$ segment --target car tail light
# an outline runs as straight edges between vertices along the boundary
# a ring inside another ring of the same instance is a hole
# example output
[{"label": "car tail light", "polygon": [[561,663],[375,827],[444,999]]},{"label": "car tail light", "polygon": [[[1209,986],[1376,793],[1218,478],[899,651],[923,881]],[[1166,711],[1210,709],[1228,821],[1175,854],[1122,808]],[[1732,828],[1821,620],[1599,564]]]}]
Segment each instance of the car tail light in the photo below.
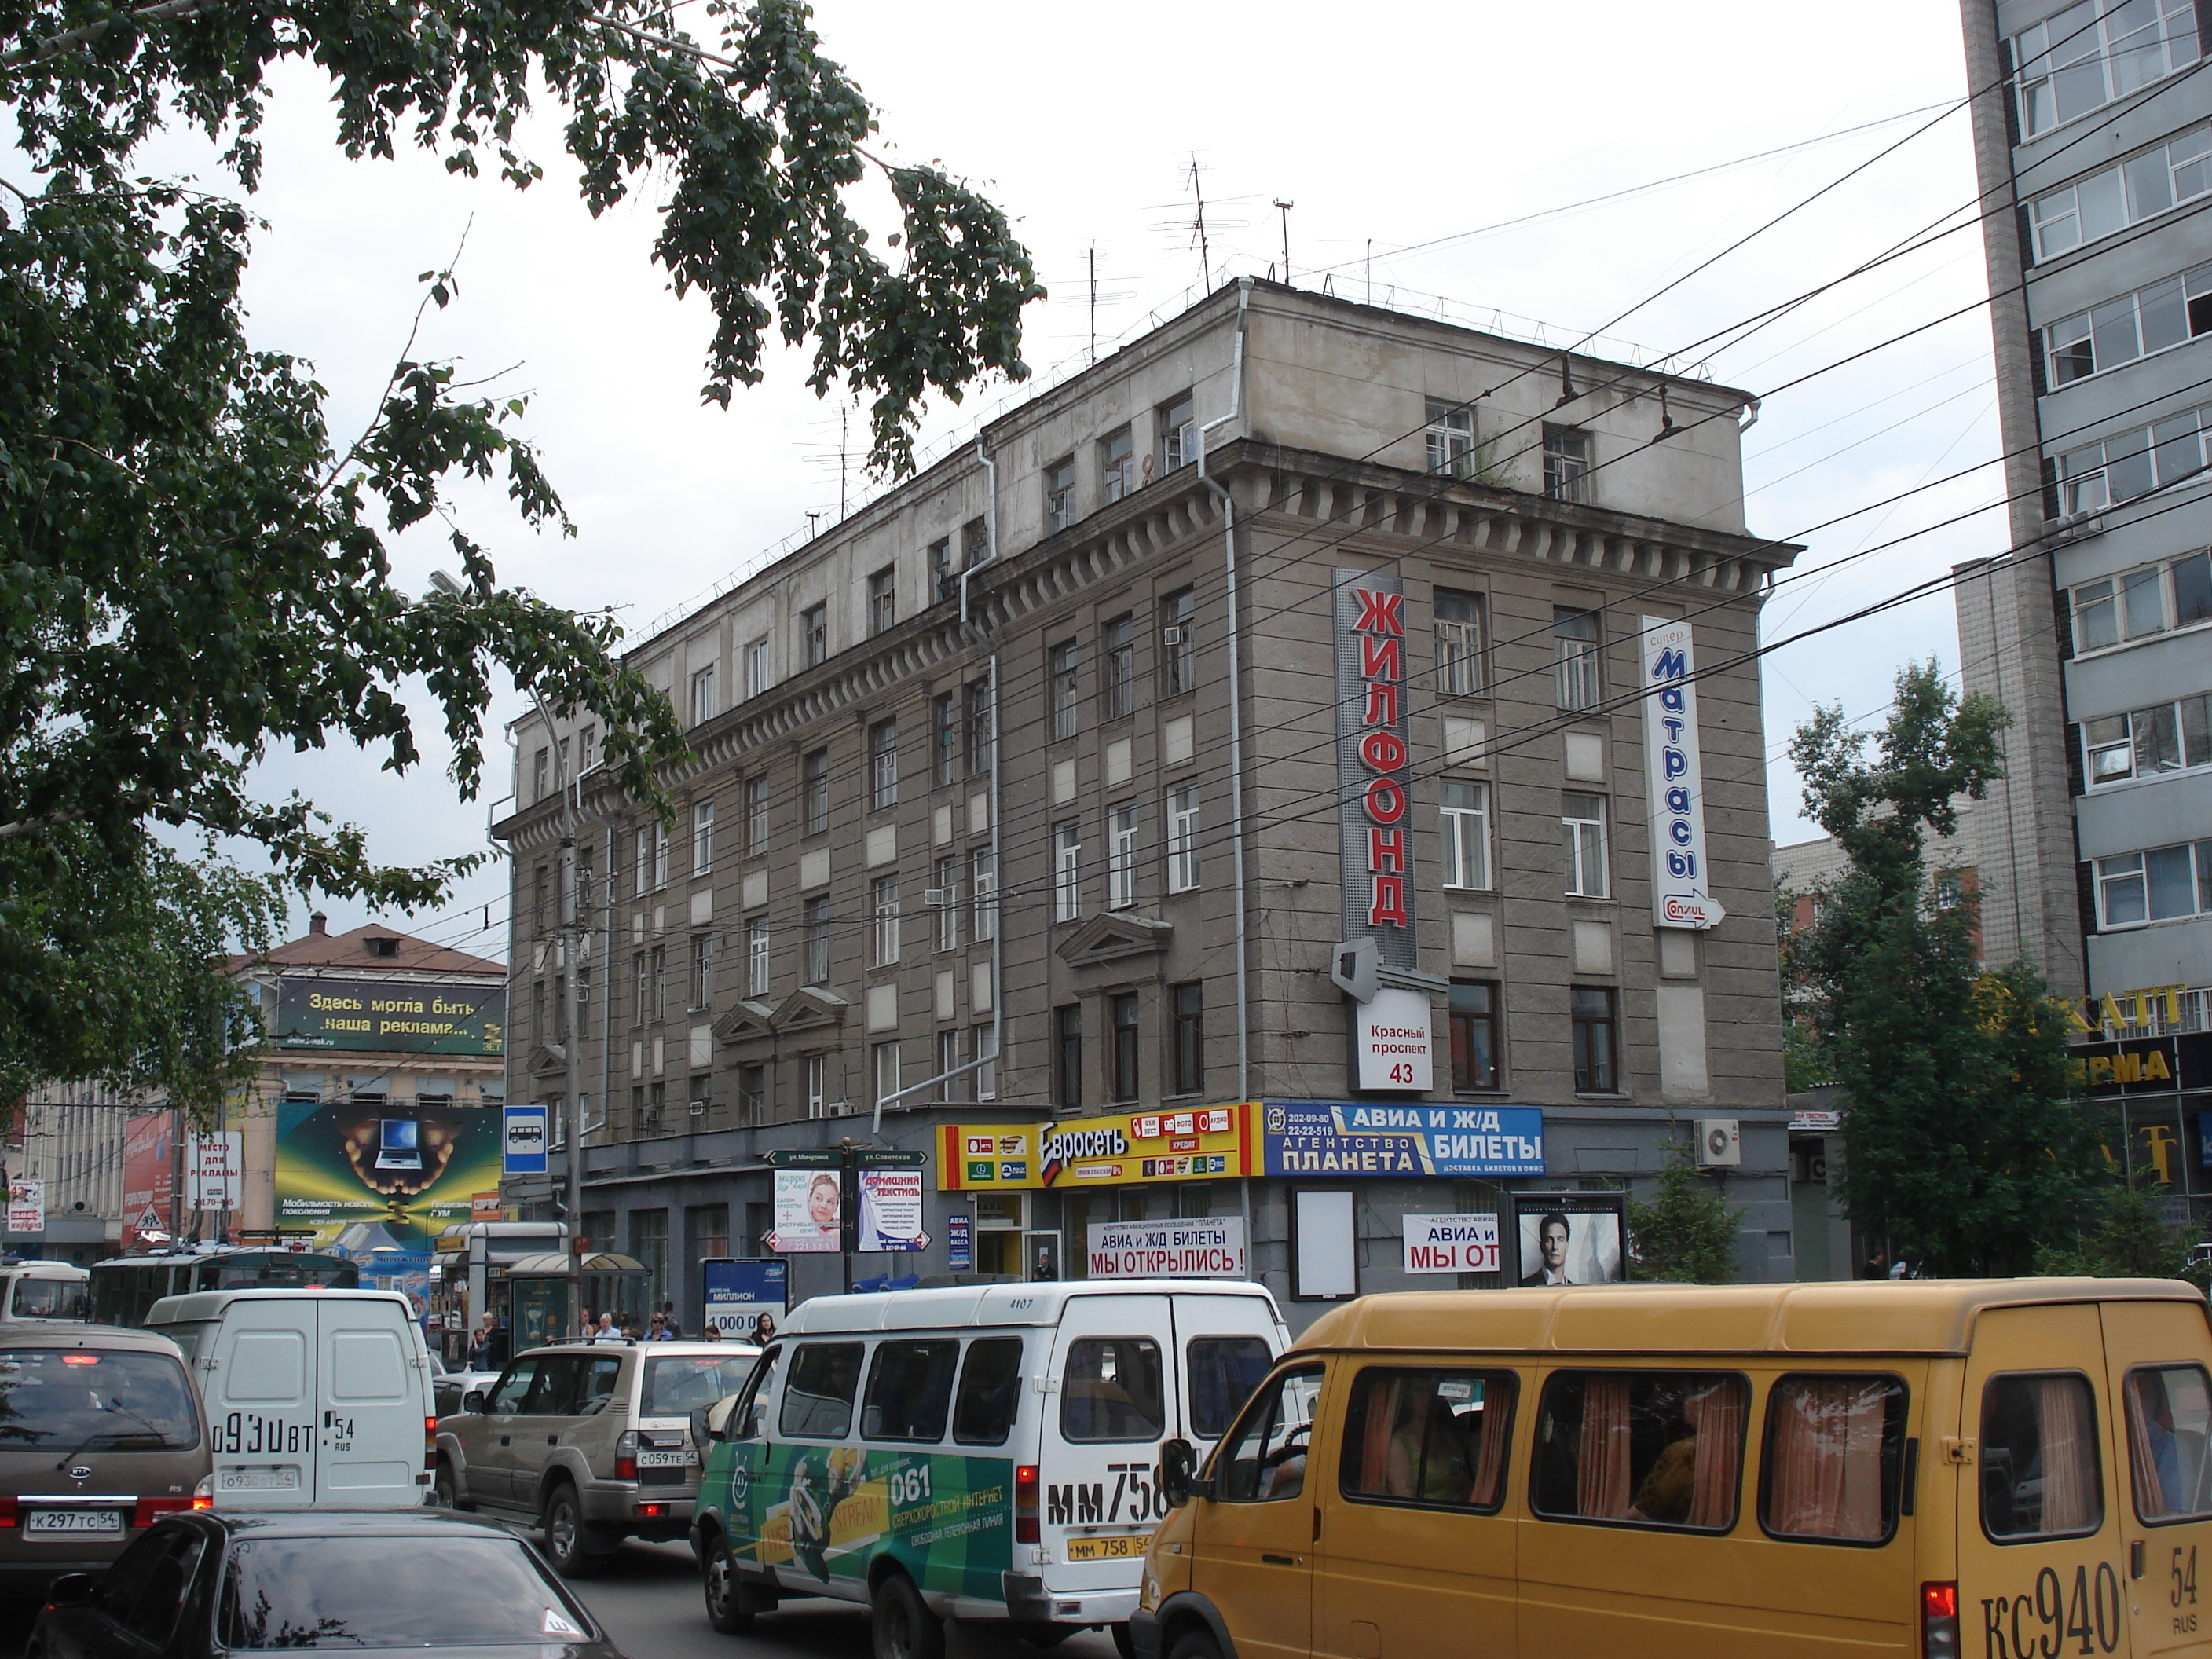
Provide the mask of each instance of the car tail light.
[{"label": "car tail light", "polygon": [[135,1505],[131,1522],[133,1528],[144,1528],[151,1525],[161,1516],[190,1510],[196,1506],[196,1497],[169,1496],[166,1497],[139,1497]]},{"label": "car tail light", "polygon": [[652,1519],[659,1517],[664,1514],[666,1506],[659,1503],[638,1504],[635,1512],[638,1517],[643,1519]]},{"label": "car tail light", "polygon": [[1958,1617],[1958,1594],[1955,1582],[1923,1583],[1920,1589],[1923,1659],[1959,1659],[1960,1650]]},{"label": "car tail light", "polygon": [[1016,1542],[1033,1543],[1040,1542],[1039,1487],[1039,1470],[1037,1466],[1022,1465],[1016,1469],[1014,1505]]},{"label": "car tail light", "polygon": [[437,1447],[436,1441],[438,1419],[434,1416],[427,1416],[424,1419],[424,1466],[426,1469],[434,1471]]},{"label": "car tail light", "polygon": [[617,1441],[615,1474],[617,1480],[634,1480],[637,1478],[637,1453],[639,1446],[639,1437],[636,1431],[625,1431]]},{"label": "car tail light", "polygon": [[18,1525],[18,1510],[16,1498],[11,1496],[0,1496],[0,1528],[12,1528]]},{"label": "car tail light", "polygon": [[191,1501],[191,1509],[196,1511],[212,1509],[214,1503],[212,1474],[202,1477],[196,1486]]}]

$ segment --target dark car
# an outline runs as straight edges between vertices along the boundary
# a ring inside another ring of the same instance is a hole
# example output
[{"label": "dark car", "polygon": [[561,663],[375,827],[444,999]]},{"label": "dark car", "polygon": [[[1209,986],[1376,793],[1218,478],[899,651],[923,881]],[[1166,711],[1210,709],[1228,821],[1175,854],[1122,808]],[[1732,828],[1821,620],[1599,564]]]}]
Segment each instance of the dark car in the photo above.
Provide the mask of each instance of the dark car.
[{"label": "dark car", "polygon": [[444,1510],[208,1510],[169,1516],[131,1544],[99,1581],[75,1573],[56,1580],[29,1637],[25,1659],[187,1659],[312,1649],[353,1652],[405,1650],[415,1659],[465,1653],[472,1659],[556,1659],[549,1647],[566,1648],[560,1659],[622,1659],[622,1656],[532,1545],[501,1524]]}]

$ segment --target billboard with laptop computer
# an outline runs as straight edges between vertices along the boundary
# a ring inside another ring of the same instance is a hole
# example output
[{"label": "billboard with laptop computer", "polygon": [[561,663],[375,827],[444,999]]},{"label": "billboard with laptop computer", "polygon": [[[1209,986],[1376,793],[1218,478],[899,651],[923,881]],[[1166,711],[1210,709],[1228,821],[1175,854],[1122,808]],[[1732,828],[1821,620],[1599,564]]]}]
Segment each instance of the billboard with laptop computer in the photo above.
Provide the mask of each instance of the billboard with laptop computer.
[{"label": "billboard with laptop computer", "polygon": [[274,1176],[275,1219],[280,1229],[313,1229],[315,1249],[337,1251],[366,1261],[376,1252],[427,1252],[445,1225],[471,1220],[474,1194],[500,1183],[503,1144],[501,1114],[499,1107],[462,1107],[393,1097],[374,1087],[386,1079],[363,1079],[335,1099],[283,1102],[279,1105]]}]

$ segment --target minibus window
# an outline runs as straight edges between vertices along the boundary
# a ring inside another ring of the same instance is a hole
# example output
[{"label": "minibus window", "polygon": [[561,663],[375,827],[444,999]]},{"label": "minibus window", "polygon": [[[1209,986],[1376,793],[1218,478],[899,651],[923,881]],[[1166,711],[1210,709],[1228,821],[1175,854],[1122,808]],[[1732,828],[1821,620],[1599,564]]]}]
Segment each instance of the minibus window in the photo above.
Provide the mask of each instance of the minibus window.
[{"label": "minibus window", "polygon": [[1083,1338],[1070,1344],[1062,1381],[1060,1421],[1062,1436],[1070,1442],[1157,1441],[1165,1431],[1161,1356],[1158,1344],[1147,1337]]},{"label": "minibus window", "polygon": [[780,1413],[781,1431],[788,1436],[839,1439],[848,1434],[864,1348],[860,1343],[810,1343],[799,1345],[794,1352]]},{"label": "minibus window", "polygon": [[1882,1544],[1892,1535],[1896,1523],[1907,1398],[1904,1382],[1890,1376],[1815,1373],[1785,1376],[1771,1390],[1760,1500],[1762,1525],[1770,1534],[1784,1539],[1862,1544]]},{"label": "minibus window", "polygon": [[1546,1382],[1539,1407],[1531,1507],[1549,1518],[1725,1532],[1735,1523],[1747,1413],[1747,1387],[1743,1378],[1729,1373],[1654,1371],[1557,1371]]},{"label": "minibus window", "polygon": [[1189,1426],[1192,1433],[1201,1438],[1214,1439],[1223,1432],[1238,1408],[1267,1373],[1273,1360],[1266,1340],[1257,1337],[1196,1337],[1188,1345],[1186,1356],[1189,1392]]},{"label": "minibus window", "polygon": [[1349,1498],[1495,1511],[1503,1501],[1505,1457],[1516,1389],[1512,1375],[1457,1370],[1368,1368],[1355,1378],[1346,1422],[1340,1489]]},{"label": "minibus window", "polygon": [[2102,1497],[2094,1400],[2089,1382],[2079,1374],[2011,1375],[1991,1378],[1984,1391],[1979,1460],[1983,1525],[1990,1539],[2002,1543],[2094,1532],[2102,1525]]},{"label": "minibus window", "polygon": [[2204,1369],[2192,1364],[2138,1368],[2129,1374],[2124,1389],[2134,1495],[2138,1516],[2148,1524],[2163,1524],[2212,1516],[2212,1464],[2208,1464],[2208,1434],[2212,1432],[2212,1385]]},{"label": "minibus window", "polygon": [[750,1440],[760,1437],[764,1429],[764,1397],[771,1386],[784,1349],[772,1346],[760,1357],[745,1386],[744,1397],[726,1419],[725,1432],[728,1440]]},{"label": "minibus window", "polygon": [[1323,1375],[1321,1366],[1305,1366],[1281,1374],[1252,1401],[1227,1442],[1220,1462],[1223,1500],[1263,1503],[1301,1496],[1312,1432],[1312,1422]]},{"label": "minibus window", "polygon": [[872,1358],[861,1419],[862,1438],[933,1443],[944,1438],[959,1347],[955,1338],[922,1340],[886,1341],[878,1346]]},{"label": "minibus window", "polygon": [[954,1438],[961,1444],[994,1445],[1005,1443],[1014,1421],[1019,1401],[1024,1343],[1020,1338],[988,1338],[970,1343],[961,1378],[954,1418]]}]

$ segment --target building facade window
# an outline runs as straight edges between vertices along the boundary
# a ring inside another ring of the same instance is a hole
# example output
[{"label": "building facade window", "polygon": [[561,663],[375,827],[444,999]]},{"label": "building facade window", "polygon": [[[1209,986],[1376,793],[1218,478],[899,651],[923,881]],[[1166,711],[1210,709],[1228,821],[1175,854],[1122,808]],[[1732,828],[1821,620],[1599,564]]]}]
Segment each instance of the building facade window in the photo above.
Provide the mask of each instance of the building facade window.
[{"label": "building facade window", "polygon": [[1591,449],[1589,434],[1582,428],[1545,423],[1542,432],[1543,494],[1549,497],[1566,502],[1586,503],[1590,500]]},{"label": "building facade window", "polygon": [[1082,912],[1081,871],[1080,866],[1081,843],[1079,822],[1069,820],[1054,825],[1054,921],[1063,922],[1079,920]]},{"label": "building facade window", "polygon": [[957,950],[961,943],[961,918],[963,911],[960,890],[960,863],[957,858],[947,856],[935,860],[935,884],[929,898],[936,917],[936,949],[941,951]]},{"label": "building facade window", "polygon": [[2047,379],[2051,387],[2062,386],[2181,344],[2212,331],[2212,264],[2171,277],[2050,324],[2042,331]]},{"label": "building facade window", "polygon": [[1161,405],[1158,411],[1158,454],[1161,473],[1166,473],[1196,460],[1198,436],[1193,394],[1187,392]]},{"label": "building facade window", "polygon": [[640,951],[632,956],[633,1024],[641,1026],[647,1023],[650,1009],[649,981],[647,955]]},{"label": "building facade window", "polygon": [[1580,710],[1595,708],[1602,702],[1601,642],[1598,613],[1591,610],[1555,606],[1553,628],[1555,650],[1556,705],[1561,710]]},{"label": "building facade window", "polygon": [[961,1033],[956,1028],[945,1028],[936,1032],[936,1065],[934,1075],[941,1079],[934,1093],[939,1103],[946,1103],[960,1097],[965,1092],[958,1087],[961,1080],[949,1075],[960,1063]]},{"label": "building facade window", "polygon": [[1130,714],[1133,707],[1134,663],[1134,617],[1126,613],[1108,621],[1102,629],[1101,684],[1103,719],[1114,720]]},{"label": "building facade window", "polygon": [[819,986],[828,984],[830,974],[830,901],[826,895],[806,899],[804,903],[802,925],[803,983]]},{"label": "building facade window", "polygon": [[1108,908],[1114,909],[1133,908],[1138,902],[1138,811],[1133,803],[1124,803],[1109,810],[1108,842]]},{"label": "building facade window", "polygon": [[945,602],[957,597],[958,586],[957,574],[952,568],[950,538],[941,538],[929,544],[927,551],[931,593],[935,602]]},{"label": "building facade window", "polygon": [[829,653],[827,622],[827,602],[805,608],[800,612],[799,624],[801,662],[805,667],[811,668],[825,662]]},{"label": "building facade window", "polygon": [[2148,426],[2136,428],[2060,455],[2058,489],[2062,511],[2069,514],[2094,511],[2144,495],[2198,473],[2205,464],[2204,434],[2212,426],[2212,406],[2188,410]]},{"label": "building facade window", "polygon": [[2212,125],[2198,127],[2166,143],[2034,198],[2028,207],[2035,260],[2044,261],[2159,215],[2212,191]]},{"label": "building facade window", "polygon": [[762,1064],[742,1065],[736,1068],[737,1105],[739,1124],[748,1126],[763,1124],[769,1121],[771,1115],[768,1091],[769,1068]]},{"label": "building facade window", "polygon": [[2034,137],[2196,62],[2199,55],[2197,18],[2191,0],[2093,0],[2070,7],[2012,38],[2012,58],[2018,66],[2014,84],[2018,126],[2023,137]]},{"label": "building facade window", "polygon": [[1048,673],[1051,714],[1051,734],[1054,741],[1073,738],[1078,731],[1079,697],[1079,645],[1073,641],[1066,641],[1049,647]]},{"label": "building facade window", "polygon": [[1171,1048],[1171,1092],[1179,1095],[1200,1093],[1205,1086],[1204,985],[1200,981],[1175,984],[1170,992],[1173,1025]]},{"label": "building facade window", "polygon": [[748,779],[744,786],[746,854],[751,857],[763,856],[768,850],[769,829],[769,780],[763,775]]},{"label": "building facade window", "polygon": [[1073,457],[1067,457],[1049,465],[1044,469],[1045,512],[1046,532],[1050,534],[1069,527],[1075,522],[1075,465]]},{"label": "building facade window", "polygon": [[1575,1091],[1579,1093],[1618,1093],[1617,1061],[1617,992],[1611,987],[1571,986],[1571,1018]]},{"label": "building facade window", "polygon": [[962,554],[964,568],[975,569],[989,557],[990,547],[989,526],[986,519],[979,516],[965,522],[962,528]]},{"label": "building facade window", "polygon": [[901,1091],[901,1045],[896,1039],[873,1043],[872,1051],[874,1083],[874,1101],[878,1103],[890,1102]]},{"label": "building facade window", "polygon": [[958,699],[953,692],[939,693],[933,700],[932,741],[933,784],[939,787],[954,783],[957,772],[960,716]]},{"label": "building facade window", "polygon": [[1461,478],[1472,477],[1475,471],[1475,419],[1472,406],[1465,403],[1431,398],[1426,400],[1426,466],[1430,473]]},{"label": "building facade window", "polygon": [[1132,492],[1136,485],[1133,460],[1131,430],[1126,426],[1100,440],[1098,446],[1102,499],[1108,503],[1118,501]]},{"label": "building facade window", "polygon": [[695,877],[712,872],[714,860],[714,827],[715,805],[712,799],[694,801],[692,807],[692,830],[691,842],[692,873]]},{"label": "building facade window", "polygon": [[747,959],[747,995],[757,999],[769,996],[772,986],[769,923],[767,915],[757,915],[748,919],[745,924]]},{"label": "building facade window", "polygon": [[987,678],[970,682],[964,690],[965,729],[964,750],[967,770],[970,778],[988,775],[993,768],[993,708],[990,680]]},{"label": "building facade window", "polygon": [[1077,1109],[1082,1105],[1082,1024],[1080,1004],[1070,1004],[1055,1007],[1053,1013],[1054,1037],[1051,1078],[1054,1104],[1063,1110]]},{"label": "building facade window", "polygon": [[975,1098],[979,1101],[995,1099],[995,1059],[998,1050],[998,1034],[995,1024],[985,1023],[973,1026],[970,1035],[970,1059],[985,1061],[975,1071]]},{"label": "building facade window", "polygon": [[869,630],[872,636],[882,635],[892,628],[896,620],[896,567],[886,567],[870,574],[867,579],[867,596]]},{"label": "building facade window", "polygon": [[1195,784],[1172,789],[1166,795],[1166,838],[1167,890],[1173,894],[1194,890],[1200,885],[1200,790]]},{"label": "building facade window", "polygon": [[665,889],[668,884],[670,873],[670,829],[666,823],[655,823],[653,831],[653,881],[655,892]]},{"label": "building facade window", "polygon": [[2073,647],[2076,655],[2107,648],[2175,629],[2212,623],[2212,554],[2198,551],[2165,563],[2149,566],[2075,586],[2071,592]]},{"label": "building facade window", "polygon": [[1109,999],[1111,1044],[1111,1074],[1112,1098],[1117,1102],[1132,1102],[1139,1098],[1140,1035],[1139,996],[1135,992],[1116,993]]},{"label": "building facade window", "polygon": [[2199,696],[2118,714],[2088,719],[2081,724],[2087,783],[2093,789],[2212,764],[2212,696]]},{"label": "building facade window", "polygon": [[743,647],[744,695],[749,698],[758,696],[769,689],[771,679],[769,665],[769,637],[763,635],[750,641]]},{"label": "building facade window", "polygon": [[896,720],[884,720],[870,726],[868,734],[870,757],[870,802],[872,810],[883,811],[896,805],[898,799],[898,736]]},{"label": "building facade window", "polygon": [[996,870],[990,851],[979,848],[970,854],[970,875],[973,900],[973,938],[979,943],[989,941],[996,937],[997,920]]},{"label": "building facade window", "polygon": [[634,896],[642,898],[651,892],[653,830],[651,826],[641,826],[635,835],[633,850]]},{"label": "building facade window", "polygon": [[659,1023],[665,1019],[666,951],[665,945],[653,945],[648,952],[649,1017],[650,1022]]},{"label": "building facade window", "polygon": [[1566,894],[1597,899],[1609,896],[1605,798],[1598,795],[1571,791],[1562,793],[1561,802]]},{"label": "building facade window", "polygon": [[1487,787],[1483,782],[1447,780],[1440,787],[1441,860],[1444,888],[1482,890],[1490,887],[1487,843]]},{"label": "building facade window", "polygon": [[1453,1085],[1457,1091],[1493,1091],[1499,1088],[1498,986],[1492,981],[1454,979],[1448,988]]},{"label": "building facade window", "polygon": [[702,932],[694,935],[691,940],[690,1007],[693,1012],[710,1012],[713,1006],[714,939],[711,933]]},{"label": "building facade window", "polygon": [[828,1055],[820,1054],[806,1055],[802,1061],[802,1085],[808,1117],[818,1119],[824,1115],[828,1106],[826,1081],[828,1067]]},{"label": "building facade window", "polygon": [[1195,690],[1194,591],[1187,587],[1164,597],[1159,607],[1162,627],[1161,653],[1161,696],[1172,696]]},{"label": "building facade window", "polygon": [[901,953],[899,884],[896,876],[877,877],[871,884],[871,908],[873,927],[873,965],[879,968],[896,965]]},{"label": "building facade window", "polygon": [[1440,695],[1465,696],[1479,694],[1484,688],[1483,661],[1482,599],[1475,593],[1438,588],[1434,596],[1436,689]]},{"label": "building facade window", "polygon": [[2100,859],[2094,862],[2100,928],[2117,929],[2212,914],[2212,841],[2202,841]]},{"label": "building facade window", "polygon": [[829,780],[829,751],[825,748],[807,752],[801,760],[801,794],[803,833],[810,836],[827,832],[830,817]]},{"label": "building facade window", "polygon": [[691,724],[702,724],[713,719],[719,711],[716,700],[716,670],[711,665],[696,672],[691,677]]}]

